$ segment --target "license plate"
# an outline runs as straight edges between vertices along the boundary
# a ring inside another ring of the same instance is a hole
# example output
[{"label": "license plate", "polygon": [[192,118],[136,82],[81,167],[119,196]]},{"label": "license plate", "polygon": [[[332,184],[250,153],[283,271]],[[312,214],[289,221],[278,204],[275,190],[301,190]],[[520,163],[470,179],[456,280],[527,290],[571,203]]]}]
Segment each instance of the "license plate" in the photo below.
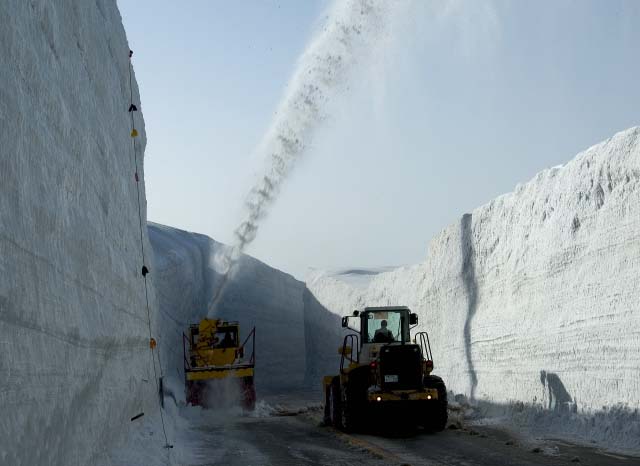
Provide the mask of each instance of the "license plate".
[{"label": "license plate", "polygon": [[398,375],[385,375],[384,377],[384,381],[390,383],[397,383],[398,381]]}]

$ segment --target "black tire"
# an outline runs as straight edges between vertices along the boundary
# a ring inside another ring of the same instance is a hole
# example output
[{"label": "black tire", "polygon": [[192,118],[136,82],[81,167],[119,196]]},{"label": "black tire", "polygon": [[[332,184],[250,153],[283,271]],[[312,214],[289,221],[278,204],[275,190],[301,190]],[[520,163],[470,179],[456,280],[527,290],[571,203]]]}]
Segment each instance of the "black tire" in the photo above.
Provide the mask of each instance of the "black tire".
[{"label": "black tire", "polygon": [[342,429],[342,413],[341,392],[339,380],[335,379],[331,384],[329,388],[329,413],[332,426],[338,429]]},{"label": "black tire", "polygon": [[256,394],[253,376],[243,378],[241,383],[243,395],[242,406],[243,404],[244,409],[251,411],[255,409],[256,398]]},{"label": "black tire", "polygon": [[365,424],[365,420],[367,409],[367,390],[369,386],[369,382],[370,370],[368,366],[364,366],[353,369],[349,372],[348,383],[343,385],[342,394],[341,427],[346,432],[352,432],[361,429]]},{"label": "black tire", "polygon": [[187,403],[193,406],[201,406],[205,407],[202,401],[205,399],[204,394],[206,388],[202,382],[198,381],[187,381],[186,388],[186,399]]},{"label": "black tire", "polygon": [[325,391],[324,398],[325,396],[324,405],[324,411],[323,422],[325,426],[331,426],[332,424],[331,420],[330,401],[330,395],[331,385],[329,385],[325,387]]},{"label": "black tire", "polygon": [[424,376],[424,388],[437,388],[438,395],[438,399],[436,403],[429,403],[429,408],[426,412],[422,414],[422,421],[419,423],[429,430],[437,432],[444,430],[448,420],[448,411],[447,390],[444,382],[440,377],[433,375]]},{"label": "black tire", "polygon": [[342,395],[341,410],[341,422],[340,422],[342,430],[346,432],[353,432],[356,428],[356,421],[357,417],[352,397],[349,396],[349,390],[344,389]]}]

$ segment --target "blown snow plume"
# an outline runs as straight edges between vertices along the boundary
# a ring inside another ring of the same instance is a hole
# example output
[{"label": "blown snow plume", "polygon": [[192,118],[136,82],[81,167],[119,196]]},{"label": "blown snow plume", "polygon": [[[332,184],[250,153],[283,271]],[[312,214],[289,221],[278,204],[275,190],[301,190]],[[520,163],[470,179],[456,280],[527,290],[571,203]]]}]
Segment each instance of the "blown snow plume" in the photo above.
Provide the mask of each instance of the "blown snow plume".
[{"label": "blown snow plume", "polygon": [[243,219],[235,231],[234,245],[215,257],[215,269],[223,275],[208,309],[212,313],[223,294],[239,256],[255,238],[261,222],[276,199],[281,186],[312,141],[314,134],[328,117],[328,105],[346,86],[352,70],[372,56],[385,34],[391,6],[380,0],[350,0],[346,1],[335,1],[326,19],[326,24],[315,36],[301,57],[270,127],[258,149],[265,162],[260,175],[245,200]]}]

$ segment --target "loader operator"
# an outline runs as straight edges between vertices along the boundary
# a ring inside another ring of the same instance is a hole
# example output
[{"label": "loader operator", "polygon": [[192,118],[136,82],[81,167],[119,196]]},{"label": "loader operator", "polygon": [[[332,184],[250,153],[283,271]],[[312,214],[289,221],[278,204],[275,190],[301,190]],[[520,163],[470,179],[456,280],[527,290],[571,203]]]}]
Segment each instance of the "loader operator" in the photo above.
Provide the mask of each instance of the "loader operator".
[{"label": "loader operator", "polygon": [[391,331],[387,327],[387,321],[382,319],[381,323],[381,327],[375,331],[374,338],[374,342],[379,343],[387,343],[394,342],[395,340]]}]

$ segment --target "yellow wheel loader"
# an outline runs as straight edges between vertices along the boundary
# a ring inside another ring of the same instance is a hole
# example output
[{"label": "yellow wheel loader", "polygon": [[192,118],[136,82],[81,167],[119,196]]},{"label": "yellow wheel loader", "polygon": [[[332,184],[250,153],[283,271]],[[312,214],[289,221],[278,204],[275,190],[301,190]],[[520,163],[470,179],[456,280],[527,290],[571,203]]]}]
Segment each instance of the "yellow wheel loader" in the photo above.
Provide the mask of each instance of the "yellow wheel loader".
[{"label": "yellow wheel loader", "polygon": [[411,342],[409,331],[418,324],[418,316],[412,313],[408,307],[367,307],[362,312],[354,311],[353,316],[342,317],[342,326],[355,332],[346,335],[338,353],[342,354],[339,375],[325,376],[323,382],[325,402],[324,423],[349,432],[365,426],[402,425],[420,425],[431,431],[442,431],[447,423],[447,393],[445,385],[441,378],[431,374],[433,367],[433,360],[427,332],[418,332]]},{"label": "yellow wheel loader", "polygon": [[[184,370],[187,402],[193,405],[199,405],[207,408],[216,407],[217,388],[221,386],[222,382],[231,380],[235,390],[240,391],[240,400],[246,409],[254,409],[256,397],[254,382],[255,354],[255,326],[241,345],[239,342],[240,328],[238,322],[229,322],[218,319],[204,319],[198,324],[191,325],[183,337]],[[245,355],[245,347],[251,341],[251,355]]]}]

